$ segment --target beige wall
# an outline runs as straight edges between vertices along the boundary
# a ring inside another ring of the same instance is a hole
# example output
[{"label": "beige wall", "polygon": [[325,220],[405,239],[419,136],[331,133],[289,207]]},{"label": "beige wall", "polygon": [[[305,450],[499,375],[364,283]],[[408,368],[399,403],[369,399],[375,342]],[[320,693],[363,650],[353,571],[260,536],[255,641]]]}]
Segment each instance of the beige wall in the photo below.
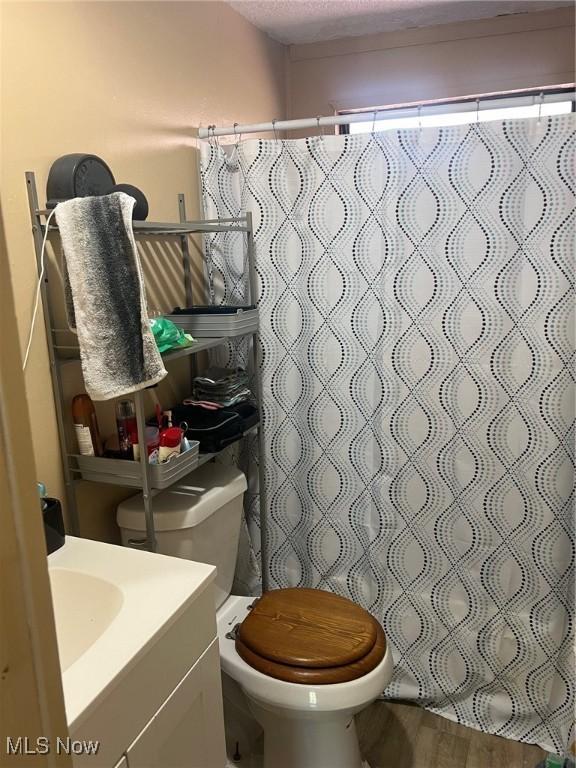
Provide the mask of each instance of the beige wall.
[{"label": "beige wall", "polygon": [[290,47],[288,69],[288,113],[291,118],[330,114],[337,110],[416,102],[548,85],[574,81],[574,9],[558,9],[549,11],[367,36]]},{"label": "beige wall", "polygon": [[[176,194],[186,192],[190,217],[198,217],[196,153],[193,149],[193,126],[260,121],[285,114],[284,47],[265,36],[222,2],[74,2],[2,3],[2,105],[1,190],[21,349],[24,345],[30,321],[36,271],[24,179],[25,170],[36,170],[42,205],[46,179],[52,160],[66,153],[81,151],[100,155],[110,164],[117,181],[131,182],[143,189],[149,200],[152,220],[177,219]],[[63,497],[58,445],[44,331],[39,319],[26,378],[38,478],[45,481],[51,494]],[[88,486],[81,491],[84,509],[82,533],[114,539],[113,508],[117,495],[106,487]],[[112,421],[105,415],[104,433],[115,429]],[[69,397],[76,386],[72,373]]]}]

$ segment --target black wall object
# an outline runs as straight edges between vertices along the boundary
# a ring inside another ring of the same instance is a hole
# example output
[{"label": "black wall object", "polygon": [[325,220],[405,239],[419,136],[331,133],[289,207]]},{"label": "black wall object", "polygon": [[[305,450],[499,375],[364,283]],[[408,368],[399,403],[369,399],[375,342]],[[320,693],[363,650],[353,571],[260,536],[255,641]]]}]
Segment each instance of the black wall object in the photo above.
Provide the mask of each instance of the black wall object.
[{"label": "black wall object", "polygon": [[118,192],[123,192],[137,200],[133,210],[133,219],[139,221],[143,221],[147,218],[149,211],[148,202],[143,192],[135,186],[129,184],[121,183],[122,184],[117,184],[107,191],[107,193]]},{"label": "black wall object", "polygon": [[82,153],[75,153],[61,156],[51,166],[48,177],[46,190],[47,208],[53,208],[59,203],[72,198],[107,194],[116,182],[110,169],[102,159],[94,155]]}]

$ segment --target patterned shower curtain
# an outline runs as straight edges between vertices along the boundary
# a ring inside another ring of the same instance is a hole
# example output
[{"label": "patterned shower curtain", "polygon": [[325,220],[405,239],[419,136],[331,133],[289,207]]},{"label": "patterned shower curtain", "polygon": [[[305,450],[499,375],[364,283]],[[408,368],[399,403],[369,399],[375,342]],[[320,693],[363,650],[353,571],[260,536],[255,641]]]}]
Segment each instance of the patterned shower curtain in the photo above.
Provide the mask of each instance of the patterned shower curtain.
[{"label": "patterned shower curtain", "polygon": [[[458,127],[288,140],[248,140],[232,148],[205,143],[201,151],[201,177],[206,216],[228,217],[249,209],[254,215],[260,310],[270,587],[311,586],[345,595],[368,609],[382,622],[394,653],[395,673],[386,695],[413,700],[455,721],[562,753],[569,743],[574,712],[574,494],[575,343],[574,338],[574,115],[541,119],[484,123]],[[245,297],[243,236],[230,234],[209,239],[207,255],[214,300],[240,304]],[[259,533],[253,505],[247,519],[254,548],[259,549]]]}]

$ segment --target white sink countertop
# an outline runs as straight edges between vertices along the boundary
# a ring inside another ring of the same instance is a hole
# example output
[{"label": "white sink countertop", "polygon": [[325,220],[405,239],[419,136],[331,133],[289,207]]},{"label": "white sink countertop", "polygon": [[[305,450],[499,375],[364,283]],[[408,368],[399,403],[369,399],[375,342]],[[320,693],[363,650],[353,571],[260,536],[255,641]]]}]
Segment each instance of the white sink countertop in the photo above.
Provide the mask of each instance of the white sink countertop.
[{"label": "white sink countertop", "polygon": [[209,565],[85,539],[67,536],[65,545],[48,557],[48,564],[52,590],[68,727],[77,726],[155,643],[215,577],[216,569]]}]

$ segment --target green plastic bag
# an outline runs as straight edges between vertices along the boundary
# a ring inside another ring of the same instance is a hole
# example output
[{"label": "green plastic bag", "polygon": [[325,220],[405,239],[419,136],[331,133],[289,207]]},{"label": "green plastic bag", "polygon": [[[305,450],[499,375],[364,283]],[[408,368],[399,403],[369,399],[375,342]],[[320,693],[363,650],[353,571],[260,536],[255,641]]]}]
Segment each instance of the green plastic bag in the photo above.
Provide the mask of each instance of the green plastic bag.
[{"label": "green plastic bag", "polygon": [[172,349],[179,347],[188,346],[194,341],[192,336],[186,333],[171,321],[164,317],[157,317],[150,320],[150,326],[158,348],[161,354]]}]

